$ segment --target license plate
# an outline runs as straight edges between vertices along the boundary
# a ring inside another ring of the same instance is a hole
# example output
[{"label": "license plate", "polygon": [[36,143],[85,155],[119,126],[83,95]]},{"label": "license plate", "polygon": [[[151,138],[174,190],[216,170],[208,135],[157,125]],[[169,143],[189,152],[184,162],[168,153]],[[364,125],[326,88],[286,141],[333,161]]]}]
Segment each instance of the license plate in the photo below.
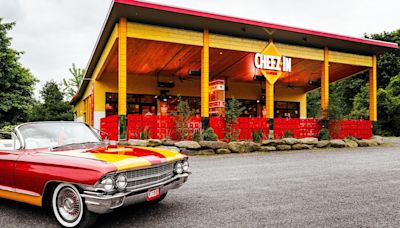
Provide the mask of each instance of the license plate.
[{"label": "license plate", "polygon": [[147,192],[147,201],[150,201],[156,199],[160,197],[160,189],[158,188],[154,189],[152,189]]}]

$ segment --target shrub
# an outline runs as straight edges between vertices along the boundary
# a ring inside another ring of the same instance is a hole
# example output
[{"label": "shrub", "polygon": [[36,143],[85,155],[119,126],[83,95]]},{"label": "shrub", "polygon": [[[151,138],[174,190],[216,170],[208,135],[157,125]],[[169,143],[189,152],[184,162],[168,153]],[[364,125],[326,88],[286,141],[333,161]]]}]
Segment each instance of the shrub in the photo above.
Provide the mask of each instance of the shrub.
[{"label": "shrub", "polygon": [[241,103],[237,100],[233,98],[227,102],[225,108],[225,137],[227,141],[229,141],[236,140],[240,133],[232,127],[237,122],[237,118],[241,115],[245,107],[241,107]]},{"label": "shrub", "polygon": [[202,135],[203,139],[203,140],[208,141],[217,141],[218,139],[218,138],[213,129],[213,128],[210,127],[208,128],[204,131]]},{"label": "shrub", "polygon": [[140,139],[143,140],[149,139],[150,134],[149,132],[149,128],[146,126],[142,132],[140,132]]},{"label": "shrub", "polygon": [[261,129],[257,129],[255,132],[253,128],[252,133],[253,142],[257,142],[258,143],[262,141],[263,137],[263,130]]},{"label": "shrub", "polygon": [[284,138],[293,138],[294,135],[292,130],[286,130],[283,135]]},{"label": "shrub", "polygon": [[330,134],[328,129],[327,128],[323,128],[319,131],[318,135],[318,139],[321,140],[329,140],[330,138]]},{"label": "shrub", "polygon": [[182,140],[186,139],[189,137],[190,129],[190,120],[193,115],[194,115],[195,111],[191,109],[187,101],[182,100],[180,96],[178,98],[177,112],[172,114],[175,116],[176,132],[179,139]]},{"label": "shrub", "polygon": [[201,133],[200,135],[200,129],[194,129],[193,136],[192,135],[192,140],[198,142],[200,141],[200,137]]}]

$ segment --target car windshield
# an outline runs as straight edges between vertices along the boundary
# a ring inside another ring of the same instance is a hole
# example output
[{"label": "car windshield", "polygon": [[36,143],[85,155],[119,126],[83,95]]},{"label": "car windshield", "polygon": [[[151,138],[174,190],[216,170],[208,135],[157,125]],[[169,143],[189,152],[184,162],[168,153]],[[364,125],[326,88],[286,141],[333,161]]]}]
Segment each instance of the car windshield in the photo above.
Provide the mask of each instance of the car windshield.
[{"label": "car windshield", "polygon": [[46,148],[55,147],[66,145],[83,143],[94,142],[99,142],[101,141],[98,135],[91,129],[85,124],[80,122],[49,122],[45,123],[30,123],[19,126],[18,129],[19,133],[20,133],[26,149]]}]

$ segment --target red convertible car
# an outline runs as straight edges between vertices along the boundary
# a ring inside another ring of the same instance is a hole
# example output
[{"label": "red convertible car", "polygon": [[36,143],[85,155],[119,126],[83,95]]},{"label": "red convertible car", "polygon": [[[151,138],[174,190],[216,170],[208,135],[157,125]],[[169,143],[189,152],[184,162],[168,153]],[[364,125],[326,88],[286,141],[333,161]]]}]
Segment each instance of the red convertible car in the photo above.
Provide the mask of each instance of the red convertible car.
[{"label": "red convertible car", "polygon": [[0,198],[8,199],[51,208],[57,221],[64,227],[85,227],[93,224],[98,214],[102,214],[110,212],[114,209],[124,206],[147,201],[158,202],[165,198],[168,191],[179,187],[186,182],[190,173],[188,159],[185,155],[173,151],[154,148],[122,146],[111,146],[101,140],[98,134],[86,124],[78,122],[35,122],[18,125],[12,135],[12,140],[0,147]]}]

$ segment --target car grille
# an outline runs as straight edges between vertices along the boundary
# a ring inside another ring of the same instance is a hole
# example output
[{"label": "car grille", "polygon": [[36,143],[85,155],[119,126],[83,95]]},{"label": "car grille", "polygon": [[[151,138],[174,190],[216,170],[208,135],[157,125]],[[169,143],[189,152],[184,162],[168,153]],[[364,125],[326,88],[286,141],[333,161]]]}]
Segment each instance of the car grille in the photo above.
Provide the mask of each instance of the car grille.
[{"label": "car grille", "polygon": [[141,187],[158,183],[173,177],[174,173],[173,174],[174,163],[169,163],[171,164],[167,164],[153,167],[144,169],[134,170],[126,172],[126,174],[128,179],[128,183],[127,187],[130,188],[137,188]]}]

